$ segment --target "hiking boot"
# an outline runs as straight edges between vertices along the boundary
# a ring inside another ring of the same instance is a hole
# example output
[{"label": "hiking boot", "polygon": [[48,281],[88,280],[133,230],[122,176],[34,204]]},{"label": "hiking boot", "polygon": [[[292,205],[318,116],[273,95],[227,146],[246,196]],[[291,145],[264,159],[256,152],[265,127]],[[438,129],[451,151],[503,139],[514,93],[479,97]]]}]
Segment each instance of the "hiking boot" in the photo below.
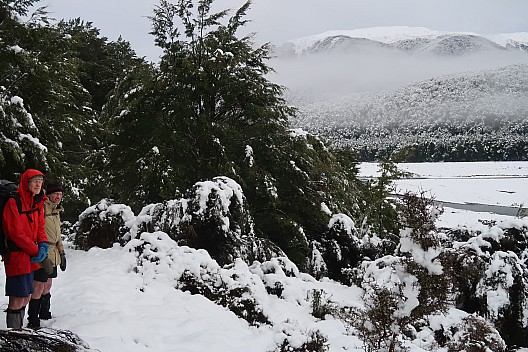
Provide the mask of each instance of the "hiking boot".
[{"label": "hiking boot", "polygon": [[28,321],[27,328],[35,330],[37,330],[41,328],[40,324],[40,320],[37,320],[33,321]]}]

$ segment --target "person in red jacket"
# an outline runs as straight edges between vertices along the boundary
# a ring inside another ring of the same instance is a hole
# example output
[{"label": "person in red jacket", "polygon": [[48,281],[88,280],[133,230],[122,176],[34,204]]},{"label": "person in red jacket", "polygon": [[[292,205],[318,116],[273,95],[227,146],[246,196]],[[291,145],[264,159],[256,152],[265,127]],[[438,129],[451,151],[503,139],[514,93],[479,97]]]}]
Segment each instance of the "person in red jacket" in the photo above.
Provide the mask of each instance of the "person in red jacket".
[{"label": "person in red jacket", "polygon": [[[8,328],[22,329],[25,310],[33,292],[33,272],[41,267],[37,263],[45,259],[49,246],[44,227],[45,223],[43,205],[46,198],[43,190],[44,174],[36,169],[28,169],[22,174],[16,196],[9,199],[4,209],[2,224],[9,250],[3,259],[5,268],[6,278],[5,292],[9,299],[6,314],[6,323]],[[17,206],[17,199],[21,201]]]}]

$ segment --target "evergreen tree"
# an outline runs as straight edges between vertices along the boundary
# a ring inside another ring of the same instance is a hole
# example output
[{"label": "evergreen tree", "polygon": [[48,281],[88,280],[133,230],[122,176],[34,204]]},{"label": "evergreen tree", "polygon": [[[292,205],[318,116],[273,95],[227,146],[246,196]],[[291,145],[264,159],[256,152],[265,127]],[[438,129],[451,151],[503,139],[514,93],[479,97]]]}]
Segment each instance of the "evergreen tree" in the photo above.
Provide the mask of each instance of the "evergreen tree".
[{"label": "evergreen tree", "polygon": [[236,31],[247,22],[244,18],[251,2],[245,4],[227,20],[228,11],[211,13],[212,0],[193,1],[184,0],[175,5],[163,0],[152,15],[154,40],[164,51],[158,67],[145,65],[129,71],[118,84],[103,112],[102,120],[107,131],[105,145],[98,157],[106,167],[101,185],[117,199],[139,211],[144,204],[177,198],[182,190],[189,189],[195,182],[208,180],[220,175],[230,177],[241,185],[247,197],[257,236],[275,241],[301,268],[308,263],[310,241],[326,231],[331,211],[342,212],[351,216],[357,212],[357,170],[353,161],[342,165],[320,140],[303,132],[288,130],[288,120],[296,111],[285,104],[282,96],[283,88],[269,81],[265,76],[273,70],[265,62],[270,56],[268,44],[254,48],[250,37],[237,38]]},{"label": "evergreen tree", "polygon": [[[64,182],[67,190],[76,190],[65,197],[65,203],[76,203],[66,207],[70,211],[68,215],[77,213],[86,206],[82,193],[92,172],[97,174],[96,170],[87,168],[86,160],[99,146],[99,135],[98,114],[117,78],[122,75],[124,68],[142,61],[136,57],[129,44],[121,39],[114,43],[108,43],[105,38],[99,36],[99,30],[80,20],[59,23],[52,26],[44,8],[38,9],[29,17],[29,8],[38,1],[10,1],[0,3],[0,112],[0,122],[3,127],[0,133],[0,177],[15,180],[24,169],[31,167],[44,171],[51,182]],[[22,16],[30,19],[23,22]]]},{"label": "evergreen tree", "polygon": [[25,52],[23,48],[23,39],[29,36],[30,28],[20,21],[19,17],[28,14],[28,9],[35,1],[8,1],[0,3],[0,62],[3,62],[0,66],[0,124],[2,128],[0,135],[0,161],[1,177],[15,180],[18,172],[27,165],[43,166],[46,162],[44,154],[45,147],[38,140],[37,128],[31,115],[27,110],[23,99],[17,88],[27,74],[21,67],[31,59],[31,54]]}]

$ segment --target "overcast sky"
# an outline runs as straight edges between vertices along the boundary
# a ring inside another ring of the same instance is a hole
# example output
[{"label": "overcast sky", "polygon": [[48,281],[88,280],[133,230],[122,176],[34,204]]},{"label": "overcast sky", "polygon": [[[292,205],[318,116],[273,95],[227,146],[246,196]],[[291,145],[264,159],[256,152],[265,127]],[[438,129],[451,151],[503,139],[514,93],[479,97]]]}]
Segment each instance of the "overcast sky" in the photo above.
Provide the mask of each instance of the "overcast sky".
[{"label": "overcast sky", "polygon": [[[481,34],[490,34],[516,32],[528,32],[528,0],[255,0],[246,17],[253,22],[245,26],[247,30],[256,33],[255,41],[259,44],[265,42],[278,43],[331,30],[353,29],[380,26],[419,26],[438,30],[475,32]],[[38,5],[47,5],[53,17],[67,19],[79,17],[94,24],[100,30],[102,35],[114,41],[120,35],[131,43],[138,55],[157,62],[159,51],[154,46],[153,37],[148,34],[152,25],[146,16],[151,16],[154,6],[160,2],[156,0],[42,0]],[[237,9],[245,0],[216,0],[214,5],[221,9],[230,8]]]}]

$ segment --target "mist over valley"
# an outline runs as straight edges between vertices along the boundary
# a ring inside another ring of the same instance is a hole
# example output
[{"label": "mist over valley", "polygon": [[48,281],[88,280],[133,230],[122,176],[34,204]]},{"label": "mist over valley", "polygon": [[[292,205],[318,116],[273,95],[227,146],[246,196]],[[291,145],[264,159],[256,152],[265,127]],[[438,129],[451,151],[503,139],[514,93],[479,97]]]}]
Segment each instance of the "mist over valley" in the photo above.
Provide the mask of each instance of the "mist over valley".
[{"label": "mist over valley", "polygon": [[285,96],[288,102],[300,110],[292,124],[327,138],[334,146],[351,146],[359,151],[362,160],[375,160],[405,149],[407,161],[426,161],[521,160],[527,157],[528,105],[528,34],[495,35],[486,37],[468,33],[447,33],[412,27],[384,27],[361,30],[329,32],[283,44],[275,49],[277,55],[272,64],[276,71],[272,79],[287,88]]}]

